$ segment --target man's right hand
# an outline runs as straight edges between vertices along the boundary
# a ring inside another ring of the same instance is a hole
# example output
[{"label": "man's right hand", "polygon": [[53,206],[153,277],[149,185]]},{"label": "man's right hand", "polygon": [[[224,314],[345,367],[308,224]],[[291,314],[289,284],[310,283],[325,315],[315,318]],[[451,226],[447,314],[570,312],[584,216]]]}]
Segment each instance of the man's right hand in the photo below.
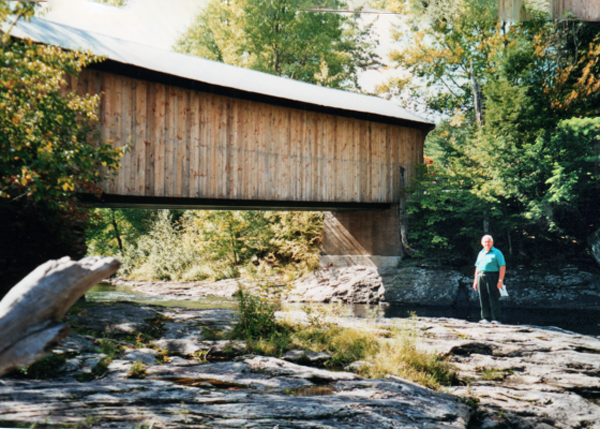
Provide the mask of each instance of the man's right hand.
[{"label": "man's right hand", "polygon": [[475,280],[473,284],[473,288],[476,292],[478,289],[478,285],[476,281]]}]

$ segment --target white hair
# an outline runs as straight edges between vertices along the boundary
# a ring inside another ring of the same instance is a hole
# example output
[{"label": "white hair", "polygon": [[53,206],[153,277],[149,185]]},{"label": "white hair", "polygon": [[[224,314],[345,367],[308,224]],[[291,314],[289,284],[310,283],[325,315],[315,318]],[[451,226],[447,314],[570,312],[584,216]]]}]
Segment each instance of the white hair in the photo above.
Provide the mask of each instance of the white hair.
[{"label": "white hair", "polygon": [[493,244],[494,240],[492,236],[490,235],[484,235],[481,240],[482,241],[487,238],[489,237],[491,240]]}]

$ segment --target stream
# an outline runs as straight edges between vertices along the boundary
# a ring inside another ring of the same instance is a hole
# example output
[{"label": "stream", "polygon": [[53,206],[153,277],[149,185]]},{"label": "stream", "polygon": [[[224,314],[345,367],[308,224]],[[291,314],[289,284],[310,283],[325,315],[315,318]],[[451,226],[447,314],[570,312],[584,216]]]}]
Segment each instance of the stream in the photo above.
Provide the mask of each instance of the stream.
[{"label": "stream", "polygon": [[[510,325],[528,325],[542,327],[555,327],[587,335],[600,336],[600,311],[596,310],[574,309],[525,309],[503,308],[503,315],[504,323]],[[101,283],[88,291],[85,295],[86,301],[107,302],[123,301],[172,307],[181,307],[197,309],[216,308],[224,308],[233,309],[237,306],[235,298],[207,297],[188,299],[175,299],[171,296],[165,295],[149,295],[138,292],[127,286]],[[460,319],[474,322],[478,321],[480,317],[478,308],[438,307],[411,306],[394,304],[384,306],[362,305],[347,305],[349,315],[360,317],[372,317],[375,313],[378,317],[395,318],[406,318],[414,314],[420,317],[439,317]],[[290,304],[288,306],[300,308],[303,304]]]}]

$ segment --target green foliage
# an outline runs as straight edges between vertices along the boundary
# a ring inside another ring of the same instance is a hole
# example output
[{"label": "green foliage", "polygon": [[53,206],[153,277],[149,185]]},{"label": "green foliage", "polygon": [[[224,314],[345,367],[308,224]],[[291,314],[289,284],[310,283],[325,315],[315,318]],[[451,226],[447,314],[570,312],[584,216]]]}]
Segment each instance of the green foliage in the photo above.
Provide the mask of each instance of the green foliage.
[{"label": "green foliage", "polygon": [[310,325],[276,321],[274,305],[246,293],[241,288],[237,295],[238,303],[238,321],[229,335],[229,339],[245,340],[247,352],[279,357],[288,350],[296,349],[327,353],[331,356],[324,364],[330,369],[342,369],[351,363],[364,360],[368,363],[360,370],[363,375],[375,378],[392,374],[401,376],[435,389],[443,385],[448,385],[456,382],[456,375],[452,372],[448,363],[436,355],[425,352],[418,349],[418,338],[413,328],[409,324],[401,329],[395,328],[388,332],[378,328],[375,333],[371,330],[343,328],[331,323],[322,323],[324,319],[313,317]]},{"label": "green foliage", "polygon": [[146,280],[177,280],[182,278],[186,270],[190,268],[195,261],[201,259],[199,248],[183,238],[180,224],[174,218],[173,213],[168,210],[160,210],[155,221],[145,235],[141,235],[136,242],[127,248],[123,260],[121,272],[133,279]]},{"label": "green foliage", "polygon": [[530,200],[526,215],[535,220],[547,222],[549,229],[576,239],[586,238],[600,226],[600,200],[598,196],[600,189],[600,117],[597,118],[575,118],[560,122],[554,132],[545,134],[539,138],[536,145],[539,149],[537,156],[543,160],[540,164],[540,175],[544,185],[544,192],[539,194],[542,198]]},{"label": "green foliage", "polygon": [[369,332],[362,330],[343,328],[332,325],[326,325],[323,327],[315,327],[299,330],[295,334],[296,341],[302,343],[302,348],[318,352],[324,352],[330,354],[331,356],[326,365],[333,369],[340,369],[356,361],[362,360],[368,356],[375,355],[379,347],[379,342],[376,336]]},{"label": "green foliage", "polygon": [[159,212],[155,210],[125,209],[96,209],[91,212],[89,224],[87,231],[87,244],[89,253],[110,256],[122,256],[127,248],[135,245],[140,238],[149,232]]},{"label": "green foliage", "polygon": [[60,48],[10,38],[10,31],[18,19],[27,19],[34,14],[36,4],[32,2],[12,2],[0,1],[0,23],[4,29],[0,43],[0,62],[2,69],[0,81],[0,222],[11,226],[0,233],[0,270],[4,273],[0,282],[0,296],[17,281],[42,262],[67,255],[79,260],[85,253],[85,245],[80,238],[85,225],[85,216],[74,197],[77,191],[97,192],[99,182],[110,176],[118,167],[122,151],[102,142],[96,128],[98,120],[96,112],[100,96],[79,96],[73,91],[67,91],[65,75],[76,75],[86,66],[99,60],[84,52],[64,50]]},{"label": "green foliage", "polygon": [[[54,46],[47,46],[14,39],[5,34],[0,47],[0,62],[3,70],[0,82],[0,155],[0,198],[10,200],[27,199],[33,203],[43,201],[53,207],[66,211],[75,207],[74,196],[75,190],[96,191],[98,183],[106,177],[106,173],[117,169],[122,151],[99,141],[99,136],[95,128],[98,120],[96,112],[100,96],[79,96],[63,89],[66,85],[65,74],[77,74],[83,67],[99,60],[86,53],[78,51],[66,51]],[[23,6],[16,4],[12,10],[5,2],[0,2],[1,22],[7,21],[7,13],[23,10]]]},{"label": "green foliage", "polygon": [[585,256],[585,238],[600,226],[598,203],[594,196],[598,186],[597,161],[597,118],[600,114],[600,25],[569,21],[559,22],[546,20],[543,12],[530,5],[530,19],[519,23],[499,22],[496,17],[496,2],[463,0],[445,9],[446,0],[436,0],[429,2],[402,2],[412,16],[414,28],[402,32],[398,37],[412,38],[413,43],[406,43],[392,56],[398,65],[409,70],[413,78],[390,83],[380,89],[391,94],[402,94],[422,100],[430,110],[443,114],[445,118],[427,138],[425,149],[435,166],[422,169],[411,187],[412,199],[407,205],[411,246],[420,250],[419,254],[465,262],[472,259],[479,238],[485,231],[494,235],[496,243],[509,257],[530,261],[561,255],[571,258]]},{"label": "green foliage", "polygon": [[254,211],[197,211],[185,213],[184,218],[186,222],[187,231],[201,238],[202,248],[203,253],[209,254],[214,262],[236,267],[246,263],[256,256],[264,254],[269,247],[269,240],[272,235],[269,230],[267,220],[264,212]]},{"label": "green foliage", "polygon": [[508,375],[510,371],[508,370],[500,370],[493,368],[484,368],[481,372],[481,380],[492,381],[499,381],[504,379]]},{"label": "green foliage", "polygon": [[370,27],[362,29],[357,16],[348,17],[342,14],[311,12],[306,9],[323,7],[332,8],[345,8],[346,4],[339,0],[310,1],[304,0],[235,0],[227,2],[212,0],[196,20],[193,26],[180,38],[175,47],[178,51],[230,64],[329,87],[358,89],[357,72],[375,66],[377,58],[374,49],[375,43],[369,39]]},{"label": "green foliage", "polygon": [[114,359],[119,353],[119,347],[114,344],[111,340],[104,338],[99,341],[99,352],[105,354],[110,359]]},{"label": "green foliage", "polygon": [[6,377],[24,379],[35,379],[39,380],[46,379],[50,379],[56,376],[60,368],[68,358],[66,356],[51,353],[39,359],[27,367],[14,370],[7,374]]},{"label": "green foliage", "polygon": [[269,241],[269,252],[265,259],[274,269],[283,270],[289,280],[316,270],[319,265],[319,247],[322,240],[323,218],[322,213],[312,212],[266,212],[264,216],[269,225],[272,235]]},{"label": "green foliage", "polygon": [[275,306],[255,296],[247,294],[241,287],[235,294],[238,304],[238,319],[230,334],[231,338],[249,340],[269,337],[276,333],[278,328],[275,317]]},{"label": "green foliage", "polygon": [[123,263],[120,273],[128,278],[138,280],[194,280],[234,278],[241,275],[248,276],[282,274],[285,280],[290,280],[318,268],[318,255],[323,222],[322,213],[308,212],[215,211],[188,211],[184,212],[140,210],[96,210],[92,215],[92,226],[87,231],[87,241],[90,254],[112,255],[121,254]]}]

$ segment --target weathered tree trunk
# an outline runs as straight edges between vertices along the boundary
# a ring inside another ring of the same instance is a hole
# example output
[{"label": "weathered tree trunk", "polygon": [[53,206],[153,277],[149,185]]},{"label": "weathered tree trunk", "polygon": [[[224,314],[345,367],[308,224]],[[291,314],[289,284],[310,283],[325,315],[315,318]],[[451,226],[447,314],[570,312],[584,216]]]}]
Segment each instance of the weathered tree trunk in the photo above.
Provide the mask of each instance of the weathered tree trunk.
[{"label": "weathered tree trunk", "polygon": [[473,100],[475,111],[476,120],[479,126],[483,126],[484,122],[483,111],[483,104],[481,90],[474,73],[473,63],[471,60],[470,69],[470,73],[471,79]]},{"label": "weathered tree trunk", "polygon": [[401,253],[401,257],[405,257],[405,254],[411,256],[415,254],[415,250],[410,247],[408,242],[407,231],[408,216],[407,216],[405,204],[407,196],[406,190],[405,177],[404,179],[405,169],[402,167],[400,167],[400,202],[398,207],[399,213],[400,227]]},{"label": "weathered tree trunk", "polygon": [[69,334],[69,327],[60,320],[72,305],[89,289],[103,279],[115,273],[121,263],[113,258],[103,258],[99,257],[85,258],[77,262],[66,257],[59,260],[51,260],[39,266],[10,290],[0,303],[0,376],[12,369],[29,365],[46,354],[55,344]]}]

